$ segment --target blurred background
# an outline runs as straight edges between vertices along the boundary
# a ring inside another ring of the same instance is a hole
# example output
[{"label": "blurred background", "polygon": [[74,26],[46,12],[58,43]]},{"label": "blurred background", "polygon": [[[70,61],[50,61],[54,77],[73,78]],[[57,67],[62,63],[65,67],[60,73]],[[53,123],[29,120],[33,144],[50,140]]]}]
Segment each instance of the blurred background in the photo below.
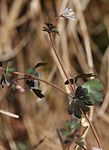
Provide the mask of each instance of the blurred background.
[{"label": "blurred background", "polygon": [[[47,65],[38,69],[42,78],[61,87],[69,92],[68,88],[64,86],[65,77],[62,72],[52,50],[48,35],[41,30],[45,22],[53,23],[56,16],[65,10],[68,6],[74,10],[77,19],[74,21],[62,18],[57,22],[57,26],[60,36],[55,36],[54,39],[57,51],[62,61],[64,67],[69,77],[74,77],[79,74],[93,72],[100,78],[104,85],[104,99],[103,103],[96,107],[96,111],[93,115],[94,124],[100,137],[102,146],[105,150],[109,150],[109,111],[108,107],[109,101],[109,0],[38,0],[0,0],[0,61],[2,61],[4,65],[9,61],[13,62],[14,66],[16,66],[18,71],[24,73],[29,68],[40,62],[47,62]],[[67,111],[68,99],[66,95],[59,91],[41,82],[41,88],[46,97],[41,100],[37,98],[35,94],[27,91],[23,93],[16,92],[5,86],[4,88],[0,88],[0,109],[20,115],[19,119],[15,119],[6,115],[0,114],[0,150],[30,150],[34,149],[43,150],[61,150],[62,148],[57,134],[56,129],[62,127],[65,120],[70,118]],[[87,143],[91,146],[97,145],[95,139],[90,129],[86,137]],[[17,82],[26,89],[24,80]],[[35,147],[43,138],[45,140],[39,146]]]}]

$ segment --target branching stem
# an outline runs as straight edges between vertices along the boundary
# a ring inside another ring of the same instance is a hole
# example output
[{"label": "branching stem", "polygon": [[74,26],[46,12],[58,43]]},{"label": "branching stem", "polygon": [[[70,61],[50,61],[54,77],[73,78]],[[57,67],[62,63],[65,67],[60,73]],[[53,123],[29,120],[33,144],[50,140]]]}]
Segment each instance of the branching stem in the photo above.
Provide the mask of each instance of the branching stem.
[{"label": "branching stem", "polygon": [[67,95],[73,98],[74,97],[70,94],[69,94],[64,90],[58,86],[49,82],[44,80],[37,77],[35,77],[31,75],[24,74],[19,72],[14,72],[14,74],[25,76],[21,78],[17,78],[12,81],[12,82],[24,79],[30,79],[37,80],[41,82],[45,83],[53,87]]}]

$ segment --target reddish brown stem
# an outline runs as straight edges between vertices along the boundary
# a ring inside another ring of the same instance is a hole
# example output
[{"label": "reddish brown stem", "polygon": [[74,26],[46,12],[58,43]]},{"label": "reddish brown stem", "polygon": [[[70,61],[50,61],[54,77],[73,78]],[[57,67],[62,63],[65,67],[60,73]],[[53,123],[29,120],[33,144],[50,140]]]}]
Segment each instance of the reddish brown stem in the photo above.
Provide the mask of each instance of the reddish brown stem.
[{"label": "reddish brown stem", "polygon": [[73,87],[70,81],[66,72],[64,68],[58,55],[53,42],[51,33],[49,33],[49,36],[53,50],[55,54],[60,65],[66,78],[69,82],[71,89],[74,95],[75,92]]},{"label": "reddish brown stem", "polygon": [[31,77],[31,79],[40,81],[49,85],[53,87],[67,95],[73,98],[73,96],[69,94],[61,88],[58,86],[54,84],[50,83],[49,82],[44,80],[37,77],[31,76],[33,75],[28,75],[18,72],[14,72],[15,74],[25,76],[25,77],[14,79],[16,80],[12,80],[14,81],[12,82],[24,79],[30,79]]},{"label": "reddish brown stem", "polygon": [[87,114],[84,114],[89,124],[94,135],[97,142],[99,148],[102,149],[102,147],[98,136],[96,131],[94,127]]}]

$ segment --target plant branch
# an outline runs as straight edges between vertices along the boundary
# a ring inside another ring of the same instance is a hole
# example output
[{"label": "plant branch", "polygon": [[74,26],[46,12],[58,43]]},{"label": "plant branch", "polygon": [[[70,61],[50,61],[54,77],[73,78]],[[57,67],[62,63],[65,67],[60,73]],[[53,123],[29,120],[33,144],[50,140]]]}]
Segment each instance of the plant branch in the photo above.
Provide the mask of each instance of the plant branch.
[{"label": "plant branch", "polygon": [[44,141],[46,137],[46,136],[38,142],[32,149],[37,149]]},{"label": "plant branch", "polygon": [[63,66],[59,57],[57,53],[53,42],[51,33],[48,33],[51,43],[53,50],[55,54],[60,65],[66,78],[69,82],[71,89],[74,95],[75,92],[73,87],[71,83],[65,70]]},{"label": "plant branch", "polygon": [[25,76],[21,78],[17,78],[12,81],[12,82],[24,79],[31,79],[40,81],[49,85],[53,87],[67,95],[73,98],[74,97],[70,94],[69,94],[64,90],[58,86],[49,82],[44,80],[37,77],[31,76],[33,75],[29,75],[22,73],[18,72],[14,72],[14,74]]},{"label": "plant branch", "polygon": [[96,131],[94,127],[87,114],[84,113],[85,117],[87,120],[89,124],[94,135],[97,142],[99,148],[102,149],[100,141]]}]

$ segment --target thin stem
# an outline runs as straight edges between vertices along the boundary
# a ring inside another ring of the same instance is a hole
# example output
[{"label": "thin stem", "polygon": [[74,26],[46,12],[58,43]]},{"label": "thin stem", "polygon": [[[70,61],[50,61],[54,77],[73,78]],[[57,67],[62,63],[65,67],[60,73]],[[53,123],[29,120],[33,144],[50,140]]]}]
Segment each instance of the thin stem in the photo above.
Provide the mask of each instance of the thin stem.
[{"label": "thin stem", "polygon": [[49,85],[53,87],[67,95],[73,98],[74,97],[70,94],[69,94],[64,90],[58,86],[49,82],[44,80],[37,77],[31,76],[33,75],[28,75],[18,72],[13,72],[18,75],[22,75],[25,76],[25,77],[14,79],[12,82],[24,79],[31,79],[40,81]]},{"label": "thin stem", "polygon": [[57,53],[54,45],[53,42],[52,37],[50,32],[49,35],[49,36],[53,50],[55,54],[60,65],[66,78],[69,82],[71,89],[74,95],[75,92],[73,87],[71,83],[65,70],[63,66],[59,57]]},{"label": "thin stem", "polygon": [[40,145],[45,141],[46,136],[38,142],[32,149],[37,149],[39,146]]},{"label": "thin stem", "polygon": [[99,148],[102,149],[102,147],[98,136],[96,131],[94,127],[87,114],[84,113],[85,116],[90,126],[93,133],[95,137]]},{"label": "thin stem", "polygon": [[75,143],[78,145],[80,145],[78,146],[85,150],[87,150],[85,147],[76,140],[75,141]]}]

